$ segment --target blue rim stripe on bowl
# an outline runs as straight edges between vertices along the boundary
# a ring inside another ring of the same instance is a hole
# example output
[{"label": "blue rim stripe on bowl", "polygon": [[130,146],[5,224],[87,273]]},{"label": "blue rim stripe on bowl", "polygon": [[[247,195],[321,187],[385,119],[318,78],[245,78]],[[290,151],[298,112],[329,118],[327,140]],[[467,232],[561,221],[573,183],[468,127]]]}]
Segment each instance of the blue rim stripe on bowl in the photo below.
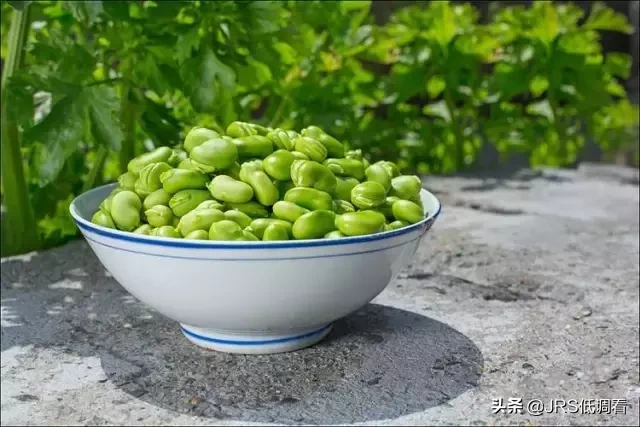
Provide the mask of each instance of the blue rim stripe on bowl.
[{"label": "blue rim stripe on bowl", "polygon": [[267,345],[274,344],[278,344],[306,339],[321,334],[331,327],[331,323],[315,331],[296,336],[269,340],[226,340],[203,336],[195,333],[181,326],[181,329],[185,335],[189,336],[196,339],[208,342],[219,344],[249,346]]},{"label": "blue rim stripe on bowl", "polygon": [[157,257],[175,259],[183,259],[205,261],[212,261],[210,260],[235,262],[248,261],[272,261],[277,260],[281,261],[286,260],[314,259],[350,256],[378,252],[383,251],[412,243],[421,238],[421,235],[409,241],[394,245],[381,248],[351,253],[333,254],[293,257],[280,257],[258,258],[214,258],[198,257],[157,254],[127,249],[106,244],[85,236],[86,239],[96,244],[120,251],[137,254],[146,255]]},{"label": "blue rim stripe on bowl", "polygon": [[437,210],[431,217],[427,217],[421,221],[404,228],[370,235],[346,237],[338,239],[328,239],[283,241],[235,242],[224,242],[197,240],[185,240],[133,234],[96,225],[81,217],[75,208],[77,199],[86,195],[87,193],[99,190],[105,186],[91,190],[77,197],[70,205],[70,212],[78,227],[102,236],[118,240],[164,247],[199,249],[280,249],[296,248],[323,247],[372,242],[403,235],[427,226],[436,220],[442,211],[442,204],[434,195],[426,190],[437,202]]}]

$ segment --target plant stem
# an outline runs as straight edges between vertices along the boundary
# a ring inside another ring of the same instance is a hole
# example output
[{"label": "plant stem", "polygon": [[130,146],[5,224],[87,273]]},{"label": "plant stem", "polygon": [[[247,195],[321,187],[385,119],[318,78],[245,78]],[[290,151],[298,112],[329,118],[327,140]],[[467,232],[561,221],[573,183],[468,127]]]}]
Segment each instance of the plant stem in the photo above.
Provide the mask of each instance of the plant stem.
[{"label": "plant stem", "polygon": [[269,127],[273,127],[277,125],[281,119],[281,115],[282,116],[284,112],[284,108],[288,101],[288,98],[284,97],[283,97],[275,112],[273,117],[269,125]]},{"label": "plant stem", "polygon": [[130,96],[132,90],[128,80],[124,80],[122,85],[121,104],[121,122],[123,126],[124,140],[123,138],[120,154],[120,168],[122,174],[126,172],[129,161],[135,157],[135,123],[134,106]]},{"label": "plant stem", "polygon": [[8,79],[17,72],[21,64],[29,23],[29,6],[23,11],[13,10],[11,25],[8,37],[8,57],[3,72],[2,81],[1,138],[3,199],[6,209],[6,216],[5,221],[11,226],[3,226],[4,247],[8,254],[20,254],[41,248],[36,219],[29,198],[28,189],[24,173],[18,123],[7,118],[8,109],[6,92]]},{"label": "plant stem", "polygon": [[465,167],[464,154],[464,138],[461,131],[456,112],[455,103],[450,89],[447,87],[444,93],[444,98],[451,117],[451,122],[450,124],[454,133],[456,149],[455,148],[456,164],[456,170],[461,170]]},{"label": "plant stem", "polygon": [[93,188],[97,181],[99,176],[102,171],[105,162],[108,154],[108,152],[103,146],[99,146],[97,151],[96,158],[95,162],[84,184],[82,191],[83,193]]}]

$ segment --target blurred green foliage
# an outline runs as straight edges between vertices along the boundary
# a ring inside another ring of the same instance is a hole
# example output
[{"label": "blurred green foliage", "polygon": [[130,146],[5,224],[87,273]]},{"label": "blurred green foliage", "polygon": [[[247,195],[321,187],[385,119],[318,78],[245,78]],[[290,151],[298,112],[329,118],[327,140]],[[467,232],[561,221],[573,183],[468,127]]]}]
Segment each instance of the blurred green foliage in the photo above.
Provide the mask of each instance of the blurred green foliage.
[{"label": "blurred green foliage", "polygon": [[6,84],[7,118],[19,124],[29,192],[45,247],[55,245],[78,233],[68,214],[68,203],[82,191],[117,178],[130,158],[155,146],[180,144],[187,130],[196,124],[222,130],[233,120],[249,120],[272,126],[298,129],[312,124],[320,126],[353,148],[361,148],[373,159],[392,159],[409,171],[424,173],[451,173],[473,165],[484,144],[491,144],[505,160],[512,152],[529,152],[532,165],[568,165],[576,161],[588,138],[592,138],[606,151],[614,151],[637,140],[638,108],[628,102],[623,83],[629,75],[631,60],[627,53],[603,53],[599,38],[602,31],[633,32],[625,17],[596,2],[587,17],[579,6],[568,3],[534,2],[531,7],[508,6],[495,10],[487,24],[472,5],[440,1],[400,8],[385,25],[374,25],[368,1],[170,1],[2,2],[2,58],[7,58],[6,38],[13,6],[23,7],[29,2],[30,24],[23,69]]}]

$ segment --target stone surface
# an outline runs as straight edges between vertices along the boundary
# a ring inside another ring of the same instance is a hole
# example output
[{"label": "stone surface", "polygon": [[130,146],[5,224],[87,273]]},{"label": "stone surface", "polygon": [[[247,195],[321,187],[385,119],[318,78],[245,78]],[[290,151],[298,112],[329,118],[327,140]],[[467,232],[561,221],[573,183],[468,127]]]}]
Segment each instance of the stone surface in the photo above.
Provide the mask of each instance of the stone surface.
[{"label": "stone surface", "polygon": [[[425,178],[425,187],[439,195],[445,210],[411,263],[372,304],[340,322],[324,342],[301,352],[266,356],[224,355],[199,349],[181,336],[176,324],[150,310],[126,293],[106,272],[82,240],[51,251],[2,260],[2,366],[1,409],[2,425],[167,425],[325,424],[416,425],[559,425],[638,425],[639,384],[639,289],[638,170],[585,166],[575,171],[536,170],[498,178]],[[552,399],[584,401],[588,407],[599,399],[625,399],[626,413],[583,414],[572,405],[538,416],[525,412],[528,401],[541,400],[549,411]],[[524,413],[505,414],[492,411],[493,399],[523,399]]]}]

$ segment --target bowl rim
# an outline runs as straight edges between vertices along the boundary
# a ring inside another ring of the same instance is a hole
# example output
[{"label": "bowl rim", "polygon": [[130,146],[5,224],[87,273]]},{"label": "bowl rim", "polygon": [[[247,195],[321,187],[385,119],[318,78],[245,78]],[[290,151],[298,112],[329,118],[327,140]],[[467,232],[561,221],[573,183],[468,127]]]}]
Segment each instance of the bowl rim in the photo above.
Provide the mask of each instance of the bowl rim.
[{"label": "bowl rim", "polygon": [[114,186],[118,183],[110,183],[87,191],[74,198],[69,207],[70,212],[76,224],[83,232],[87,231],[102,236],[122,241],[172,248],[207,249],[288,249],[315,247],[336,247],[360,243],[368,243],[387,239],[407,234],[423,228],[427,231],[427,225],[432,224],[438,217],[442,211],[442,205],[439,199],[432,193],[422,187],[420,191],[429,194],[436,201],[436,210],[419,222],[400,229],[385,231],[368,235],[343,237],[338,239],[308,239],[281,241],[227,241],[193,240],[143,235],[114,229],[95,224],[83,218],[78,211],[76,202],[92,193],[101,191],[106,187]]}]

